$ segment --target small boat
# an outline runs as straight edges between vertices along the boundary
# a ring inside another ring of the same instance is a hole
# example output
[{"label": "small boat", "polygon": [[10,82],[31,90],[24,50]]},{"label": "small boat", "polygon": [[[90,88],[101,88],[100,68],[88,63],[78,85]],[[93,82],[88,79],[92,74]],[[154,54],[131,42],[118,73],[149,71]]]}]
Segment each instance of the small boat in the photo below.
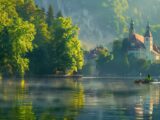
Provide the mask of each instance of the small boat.
[{"label": "small boat", "polygon": [[149,73],[146,78],[143,79],[135,80],[135,83],[138,84],[142,83],[143,84],[148,84],[152,82],[154,82],[154,81]]},{"label": "small boat", "polygon": [[145,80],[140,80],[142,79],[138,80],[135,80],[135,84],[148,84],[154,81],[150,80],[152,81],[150,81],[143,79]]},{"label": "small boat", "polygon": [[138,84],[142,83],[142,80],[135,80],[134,83]]},{"label": "small boat", "polygon": [[155,80],[150,80],[150,81],[143,79],[145,80],[140,80],[142,79],[138,80],[135,80],[135,84],[150,84],[148,83],[156,84],[160,84],[160,80],[154,79]]}]

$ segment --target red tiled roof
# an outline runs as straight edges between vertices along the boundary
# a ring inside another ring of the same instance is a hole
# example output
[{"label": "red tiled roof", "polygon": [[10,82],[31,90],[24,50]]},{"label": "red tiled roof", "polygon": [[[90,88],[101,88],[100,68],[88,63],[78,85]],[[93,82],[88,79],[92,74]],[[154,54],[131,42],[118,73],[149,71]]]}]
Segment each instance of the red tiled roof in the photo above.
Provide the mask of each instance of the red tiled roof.
[{"label": "red tiled roof", "polygon": [[135,39],[143,43],[144,43],[144,37],[141,35],[135,33],[134,35]]},{"label": "red tiled roof", "polygon": [[[130,42],[134,44],[134,46],[130,45],[128,49],[129,50],[136,50],[140,48],[145,48],[144,41],[145,43],[145,39],[144,36],[134,33],[131,37],[130,35],[129,41],[130,39]],[[158,52],[156,53],[160,54],[160,47],[159,47],[154,44],[153,47],[153,51]],[[151,35],[151,37],[152,37],[152,36]]]},{"label": "red tiled roof", "polygon": [[[135,33],[133,34],[129,37],[130,45],[128,48],[130,50],[134,50],[142,48],[145,48],[144,44],[144,40],[145,41],[143,36]],[[133,44],[134,44],[134,45],[133,46]]]}]

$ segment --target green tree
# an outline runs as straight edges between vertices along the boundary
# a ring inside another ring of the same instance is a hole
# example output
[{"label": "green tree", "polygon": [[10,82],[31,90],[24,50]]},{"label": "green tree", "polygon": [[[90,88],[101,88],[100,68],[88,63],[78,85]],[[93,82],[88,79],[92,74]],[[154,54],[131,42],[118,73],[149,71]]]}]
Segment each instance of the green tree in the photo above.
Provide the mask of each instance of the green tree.
[{"label": "green tree", "polygon": [[115,16],[114,20],[115,18],[114,22],[116,26],[115,27],[118,35],[121,35],[123,31],[123,33],[125,33],[129,30],[126,29],[128,29],[127,24],[127,17],[125,16],[126,12],[128,9],[128,1],[126,0],[114,0],[112,6],[113,4],[113,10],[115,15],[114,18]]},{"label": "green tree", "polygon": [[145,73],[149,74],[146,72],[148,71],[151,64],[150,61],[148,61],[144,59],[139,59],[131,55],[128,56],[128,57],[130,65],[130,72],[134,73],[133,74]]},{"label": "green tree", "polygon": [[62,17],[63,17],[62,11],[60,10],[59,10],[56,16],[57,18]]},{"label": "green tree", "polygon": [[20,5],[21,6],[16,6],[18,14],[19,14],[19,16],[25,20],[30,22],[35,25],[36,31],[37,34],[36,34],[35,38],[34,43],[39,46],[40,45],[44,44],[44,42],[49,40],[50,38],[50,32],[48,30],[48,26],[46,22],[46,15],[44,11],[42,10],[37,6],[36,5],[34,1],[35,0],[25,0],[24,4]]},{"label": "green tree", "polygon": [[47,21],[48,26],[52,26],[53,25],[54,15],[54,11],[52,5],[50,5],[48,9],[46,23]]},{"label": "green tree", "polygon": [[78,38],[79,27],[73,25],[72,22],[71,18],[66,18],[60,17],[56,19],[55,18],[54,28],[55,26],[54,33],[55,39],[53,40],[51,44],[52,44],[52,52],[51,52],[53,55],[52,60],[55,67],[55,71],[60,71],[64,73],[62,74],[73,74],[73,72],[77,72],[80,69],[82,69],[83,63],[84,62],[83,57],[83,51],[82,51],[80,42]]},{"label": "green tree", "polygon": [[34,47],[33,51],[28,54],[28,56],[30,60],[30,69],[29,73],[32,74],[48,74],[49,69],[50,65],[48,64],[50,64],[49,60],[50,60],[48,55],[49,55],[48,43],[51,38],[50,33],[48,26],[48,25],[46,22],[46,15],[44,11],[37,6],[36,6],[34,1],[32,0],[25,0],[24,4],[17,6],[17,10],[20,16],[21,17],[25,20],[29,21],[33,24],[35,25],[36,33],[35,38],[33,43]]},{"label": "green tree", "polygon": [[0,35],[0,44],[1,42],[0,49],[1,49],[0,56],[0,62],[1,66],[0,70],[4,76],[5,75],[11,74],[13,75],[18,74],[22,76],[24,76],[26,70],[28,70],[29,59],[27,59],[25,55],[33,49],[32,42],[34,38],[35,32],[34,25],[29,23],[30,22],[25,22],[21,19],[19,18],[15,18],[12,24],[3,28]]},{"label": "green tree", "polygon": [[22,20],[19,16],[17,12],[16,6],[19,6],[23,4],[25,2],[22,0],[12,0],[8,1],[2,0],[0,2],[0,15],[2,16],[0,19],[0,38],[1,48],[0,57],[1,55],[0,62],[1,66],[0,70],[3,75],[14,75],[18,74],[23,76],[25,72],[28,68],[29,61],[26,57],[26,53],[27,53],[32,50],[32,40],[34,39],[35,31],[34,25],[26,21],[26,22]]},{"label": "green tree", "polygon": [[113,58],[113,57],[110,53],[106,48],[101,47],[97,49],[99,50],[97,51],[98,53],[96,61],[96,67],[98,70],[100,75],[101,73],[101,75],[104,74],[105,74],[107,69],[111,69],[108,67],[106,67],[107,63],[111,61]]}]

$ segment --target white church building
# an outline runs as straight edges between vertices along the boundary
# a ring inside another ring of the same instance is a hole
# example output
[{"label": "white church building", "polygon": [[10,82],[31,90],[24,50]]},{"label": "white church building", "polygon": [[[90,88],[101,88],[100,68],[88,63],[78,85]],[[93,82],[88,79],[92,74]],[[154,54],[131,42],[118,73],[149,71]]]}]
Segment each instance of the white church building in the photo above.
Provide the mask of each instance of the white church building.
[{"label": "white church building", "polygon": [[145,32],[144,36],[143,36],[139,34],[135,33],[134,24],[133,20],[131,20],[129,31],[129,35],[128,39],[129,41],[128,51],[128,55],[132,55],[139,59],[144,59],[152,62],[153,63],[160,63],[160,49],[155,43],[154,45],[153,37],[151,31],[149,23],[146,28],[146,32]]}]

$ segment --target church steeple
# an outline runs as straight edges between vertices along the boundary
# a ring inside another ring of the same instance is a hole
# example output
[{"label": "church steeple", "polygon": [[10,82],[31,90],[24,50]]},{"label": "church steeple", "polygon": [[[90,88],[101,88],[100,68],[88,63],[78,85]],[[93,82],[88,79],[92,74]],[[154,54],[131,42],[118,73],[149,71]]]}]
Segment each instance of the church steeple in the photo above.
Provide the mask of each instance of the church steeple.
[{"label": "church steeple", "polygon": [[153,39],[152,34],[150,28],[150,26],[149,21],[146,27],[146,31],[144,35],[145,40],[144,44],[145,43],[146,50],[152,51],[153,49]]},{"label": "church steeple", "polygon": [[129,31],[129,35],[131,35],[135,33],[134,24],[134,22],[131,18],[131,21]]},{"label": "church steeple", "polygon": [[152,37],[152,33],[151,33],[149,21],[146,27],[146,31],[144,37]]}]

